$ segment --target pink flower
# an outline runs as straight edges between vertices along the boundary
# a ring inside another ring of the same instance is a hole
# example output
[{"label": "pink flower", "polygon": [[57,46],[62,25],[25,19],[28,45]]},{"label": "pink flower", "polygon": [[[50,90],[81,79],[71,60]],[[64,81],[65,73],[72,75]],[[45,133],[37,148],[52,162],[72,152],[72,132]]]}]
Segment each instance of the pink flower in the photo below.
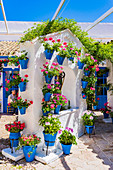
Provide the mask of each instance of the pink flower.
[{"label": "pink flower", "polygon": [[54,62],[51,64],[55,66],[57,64]]},{"label": "pink flower", "polygon": [[72,134],[73,133],[73,129],[71,129]]},{"label": "pink flower", "polygon": [[67,128],[66,126],[66,130],[69,130],[68,126]]},{"label": "pink flower", "polygon": [[8,106],[12,105],[10,104],[12,103],[8,103]]},{"label": "pink flower", "polygon": [[78,52],[76,51],[75,52],[75,53],[78,57]]},{"label": "pink flower", "polygon": [[44,64],[48,65],[50,63],[47,62]]},{"label": "pink flower", "polygon": [[27,144],[29,144],[29,141],[27,141]]},{"label": "pink flower", "polygon": [[51,116],[49,114],[48,118],[51,119]]},{"label": "pink flower", "polygon": [[91,90],[95,90],[95,88],[91,87],[90,88]]},{"label": "pink flower", "polygon": [[59,89],[59,87],[56,87],[56,89]]},{"label": "pink flower", "polygon": [[48,74],[48,71],[45,71],[46,74]]},{"label": "pink flower", "polygon": [[53,40],[52,36],[51,38],[50,36],[49,40]]},{"label": "pink flower", "polygon": [[66,49],[67,48],[63,48],[64,52]]},{"label": "pink flower", "polygon": [[81,58],[77,57],[78,60],[81,60],[79,59]]},{"label": "pink flower", "polygon": [[63,46],[59,46],[62,48],[63,48]]},{"label": "pink flower", "polygon": [[59,67],[62,69],[63,69],[63,66]]},{"label": "pink flower", "polygon": [[46,69],[42,69],[41,72],[44,72],[45,70]]},{"label": "pink flower", "polygon": [[93,116],[90,116],[89,119],[93,120]]},{"label": "pink flower", "polygon": [[96,68],[96,72],[100,71],[99,70],[99,68]]},{"label": "pink flower", "polygon": [[53,66],[51,66],[51,69],[55,67]]},{"label": "pink flower", "polygon": [[96,58],[94,61],[95,62],[97,62]]},{"label": "pink flower", "polygon": [[7,88],[4,90],[9,91],[9,89]]},{"label": "pink flower", "polygon": [[60,134],[61,134],[62,130],[61,129],[57,132]]},{"label": "pink flower", "polygon": [[20,65],[18,65],[18,68],[20,68]]},{"label": "pink flower", "polygon": [[50,122],[45,122],[45,125],[50,125]]},{"label": "pink flower", "polygon": [[58,67],[54,68],[57,70],[58,70]]},{"label": "pink flower", "polygon": [[47,88],[50,89],[52,88],[51,85],[47,85]]},{"label": "pink flower", "polygon": [[85,71],[88,71],[90,69],[86,68],[85,67]]},{"label": "pink flower", "polygon": [[48,39],[46,38],[44,38],[44,41],[48,41]]},{"label": "pink flower", "polygon": [[64,71],[60,70],[59,73],[62,73]]},{"label": "pink flower", "polygon": [[85,56],[89,56],[91,54],[86,53]]},{"label": "pink flower", "polygon": [[85,96],[86,95],[83,95],[83,99]]},{"label": "pink flower", "polygon": [[68,47],[68,45],[65,45],[65,47]]},{"label": "pink flower", "polygon": [[11,76],[14,78],[15,78],[15,75]]},{"label": "pink flower", "polygon": [[73,48],[70,48],[70,50],[73,50]]},{"label": "pink flower", "polygon": [[55,83],[59,85],[61,83],[57,82]]},{"label": "pink flower", "polygon": [[53,104],[52,103],[50,107],[53,108],[54,108],[55,105]]},{"label": "pink flower", "polygon": [[20,100],[21,98],[22,97],[17,97],[17,100]]},{"label": "pink flower", "polygon": [[56,115],[52,115],[52,118],[56,118]]},{"label": "pink flower", "polygon": [[24,80],[22,77],[21,81],[23,82]]},{"label": "pink flower", "polygon": [[10,80],[7,80],[7,83],[10,83]]},{"label": "pink flower", "polygon": [[59,100],[59,97],[57,97],[57,100]]},{"label": "pink flower", "polygon": [[93,56],[91,56],[91,59],[94,60]]}]

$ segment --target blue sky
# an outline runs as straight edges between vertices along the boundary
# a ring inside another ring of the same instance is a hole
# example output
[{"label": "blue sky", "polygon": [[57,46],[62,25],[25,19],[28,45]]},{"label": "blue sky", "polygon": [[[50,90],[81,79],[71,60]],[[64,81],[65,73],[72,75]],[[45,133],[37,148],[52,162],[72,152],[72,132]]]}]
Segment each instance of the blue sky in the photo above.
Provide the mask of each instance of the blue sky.
[{"label": "blue sky", "polygon": [[[8,21],[39,21],[43,20],[52,19],[53,16],[55,11],[57,8],[61,0],[3,0],[4,5],[6,14],[6,17]],[[74,19],[78,22],[92,22],[94,21],[113,6],[113,0],[70,0],[66,0],[66,1],[62,9],[61,10],[65,7],[66,3],[69,1],[69,2],[66,8],[63,12],[61,16],[64,17],[72,19]],[[106,18],[103,22],[113,22],[113,14],[110,15],[110,16]],[[0,20],[3,20],[1,9],[0,10]]]}]

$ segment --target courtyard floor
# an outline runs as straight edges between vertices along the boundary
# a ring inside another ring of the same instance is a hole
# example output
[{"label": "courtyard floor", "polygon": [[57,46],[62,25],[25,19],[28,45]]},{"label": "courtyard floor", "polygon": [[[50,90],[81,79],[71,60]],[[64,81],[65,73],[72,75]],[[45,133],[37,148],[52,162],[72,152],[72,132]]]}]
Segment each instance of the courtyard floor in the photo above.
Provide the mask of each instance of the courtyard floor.
[{"label": "courtyard floor", "polygon": [[33,161],[32,163],[27,163],[26,164],[25,159],[23,159],[17,162],[15,162],[4,157],[1,152],[3,148],[9,147],[8,132],[5,131],[4,125],[15,120],[15,116],[5,115],[1,115],[0,118],[0,170],[11,170],[15,169],[30,170],[53,170],[51,169],[60,170],[113,170],[113,124],[109,124],[109,123],[106,124],[102,121],[103,117],[101,113],[100,112],[96,112],[97,116],[98,114],[98,119],[95,125],[96,127],[96,134],[91,136],[91,138],[89,138],[87,134],[81,137],[77,140],[78,145],[76,146],[72,146],[71,153],[71,154],[66,156],[64,155],[57,160],[53,162],[48,165],[45,165],[37,161]]}]

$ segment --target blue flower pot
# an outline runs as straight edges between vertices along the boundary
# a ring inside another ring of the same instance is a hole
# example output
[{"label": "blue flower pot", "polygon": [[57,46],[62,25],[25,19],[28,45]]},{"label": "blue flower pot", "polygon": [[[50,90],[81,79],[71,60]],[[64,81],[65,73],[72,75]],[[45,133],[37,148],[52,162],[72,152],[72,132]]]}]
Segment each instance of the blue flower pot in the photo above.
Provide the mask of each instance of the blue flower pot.
[{"label": "blue flower pot", "polygon": [[[48,144],[48,146],[54,146],[57,134],[57,133],[53,135],[49,134],[46,134],[43,132],[45,143],[46,147],[47,145]],[[51,143],[47,144],[49,143],[46,141],[53,142]]]},{"label": "blue flower pot", "polygon": [[45,52],[46,59],[51,60],[54,50],[52,53],[50,49],[50,53],[49,50],[46,49],[44,52]]},{"label": "blue flower pot", "polygon": [[93,110],[97,110],[97,105],[92,107],[95,109]]},{"label": "blue flower pot", "polygon": [[113,123],[113,117],[111,117],[112,121],[112,125]]},{"label": "blue flower pot", "polygon": [[104,115],[104,119],[108,118],[109,116],[110,115],[104,112],[103,115]]},{"label": "blue flower pot", "polygon": [[79,61],[81,60],[78,60],[78,65],[79,69],[83,69],[84,65],[85,64]]},{"label": "blue flower pot", "polygon": [[64,154],[69,155],[70,153],[70,149],[71,151],[72,144],[68,145],[65,145],[61,143],[62,149],[64,153]]},{"label": "blue flower pot", "polygon": [[46,83],[50,84],[52,80],[53,76],[50,76],[50,78],[47,74],[45,77]]},{"label": "blue flower pot", "polygon": [[52,94],[49,92],[44,95],[44,99],[45,101],[49,101],[51,97]]},{"label": "blue flower pot", "polygon": [[13,64],[16,66],[18,66],[18,63]]},{"label": "blue flower pot", "polygon": [[70,57],[69,60],[72,61],[74,60],[74,57]]},{"label": "blue flower pot", "polygon": [[93,128],[95,126],[91,126],[85,125],[86,130],[87,134],[92,134]]},{"label": "blue flower pot", "polygon": [[[30,145],[32,146],[23,146],[23,152],[27,163],[28,162],[32,162],[34,160],[36,153],[37,146],[36,146]],[[31,153],[30,154],[30,152],[31,152]]]},{"label": "blue flower pot", "polygon": [[23,60],[19,60],[19,62],[21,66],[22,69],[27,69],[27,66],[29,59],[24,60],[23,58]]},{"label": "blue flower pot", "polygon": [[26,107],[22,107],[21,110],[19,106],[18,108],[19,110],[21,115],[25,114],[26,112]]},{"label": "blue flower pot", "polygon": [[20,136],[21,136],[20,132],[16,133],[11,133],[10,131],[9,139],[10,137],[11,148],[12,146],[12,139],[18,139],[16,140],[14,140],[13,143],[13,147],[17,147],[19,143],[19,140],[18,140]]},{"label": "blue flower pot", "polygon": [[59,106],[55,107],[54,114],[59,114],[60,108],[61,110],[61,105],[57,105]]},{"label": "blue flower pot", "polygon": [[82,88],[86,88],[86,87],[88,83],[87,81],[82,81]]},{"label": "blue flower pot", "polygon": [[7,63],[4,63],[4,66],[7,67]]},{"label": "blue flower pot", "polygon": [[63,64],[65,57],[61,57],[60,55],[55,56],[57,57],[57,61],[61,66]]},{"label": "blue flower pot", "polygon": [[26,82],[22,82],[19,84],[20,92],[22,92],[26,90]]},{"label": "blue flower pot", "polygon": [[89,76],[90,72],[91,71],[84,71],[84,75],[87,76]]},{"label": "blue flower pot", "polygon": [[[83,99],[86,99],[87,97],[84,92],[83,94],[82,92],[82,94]],[[85,97],[83,97],[84,96],[85,94]]]},{"label": "blue flower pot", "polygon": [[48,116],[48,115],[50,112],[49,111],[45,112],[42,110],[43,116]]}]

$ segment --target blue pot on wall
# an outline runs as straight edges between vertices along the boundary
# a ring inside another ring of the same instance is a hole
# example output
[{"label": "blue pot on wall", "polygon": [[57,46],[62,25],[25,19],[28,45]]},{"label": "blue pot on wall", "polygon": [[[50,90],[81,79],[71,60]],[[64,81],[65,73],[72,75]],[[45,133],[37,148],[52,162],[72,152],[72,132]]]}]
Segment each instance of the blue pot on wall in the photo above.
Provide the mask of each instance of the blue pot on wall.
[{"label": "blue pot on wall", "polygon": [[27,69],[27,66],[29,59],[25,59],[27,60],[24,59],[23,60],[19,60],[19,62],[21,66],[22,69]]},{"label": "blue pot on wall", "polygon": [[52,94],[49,92],[44,95],[44,99],[45,101],[49,101],[51,97]]},{"label": "blue pot on wall", "polygon": [[49,116],[47,115],[51,112],[50,111],[44,112],[44,110],[42,110],[43,116]]},{"label": "blue pot on wall", "polygon": [[70,57],[69,60],[72,61],[74,60],[74,57]]},{"label": "blue pot on wall", "polygon": [[84,65],[84,63],[82,63],[79,59],[78,61],[78,65],[79,69],[83,69]]},{"label": "blue pot on wall", "polygon": [[18,107],[19,110],[21,115],[25,114],[26,112],[26,107],[21,107],[23,108]]},{"label": "blue pot on wall", "polygon": [[86,87],[88,83],[87,81],[82,81],[82,88],[86,88]]},{"label": "blue pot on wall", "polygon": [[85,125],[86,130],[87,134],[92,134],[92,133],[94,126],[95,125],[91,126]]},{"label": "blue pot on wall", "polygon": [[96,105],[92,107],[95,109],[93,110],[97,110],[97,105]]},{"label": "blue pot on wall", "polygon": [[87,76],[89,76],[90,72],[91,71],[84,71],[84,75]]},{"label": "blue pot on wall", "polygon": [[61,143],[62,149],[64,153],[64,154],[69,155],[70,153],[70,149],[71,151],[72,144],[66,145],[65,145]]},{"label": "blue pot on wall", "polygon": [[105,111],[103,114],[104,115],[104,119],[108,118],[109,117],[109,113],[108,115]]},{"label": "blue pot on wall", "polygon": [[37,146],[36,146],[30,145],[32,146],[23,146],[23,152],[27,163],[28,162],[32,162],[34,160],[36,153]]},{"label": "blue pot on wall", "polygon": [[7,67],[7,63],[4,63],[4,67]]},{"label": "blue pot on wall", "polygon": [[61,105],[57,105],[59,106],[55,107],[54,114],[59,114],[60,108],[61,110]]},{"label": "blue pot on wall", "polygon": [[47,74],[45,77],[46,83],[50,84],[52,80],[53,76],[50,76],[50,78]]},{"label": "blue pot on wall", "polygon": [[54,50],[53,52],[50,50],[47,49],[43,52],[45,52],[46,59],[51,60]]},{"label": "blue pot on wall", "polygon": [[[57,133],[53,135],[49,134],[46,134],[43,132],[45,143],[46,147],[47,145],[50,146],[54,146],[57,134]],[[48,141],[52,143],[50,143],[46,142]]]},{"label": "blue pot on wall", "polygon": [[61,66],[63,64],[65,57],[61,57],[60,55],[55,56],[57,57],[57,61]]},{"label": "blue pot on wall", "polygon": [[[20,135],[20,132],[17,133],[12,133],[10,132],[9,138],[10,138],[11,148],[13,144],[13,147],[17,147],[19,143],[19,140],[18,140],[21,135]],[[12,139],[16,139],[16,140],[14,140],[14,141]],[[13,141],[13,142],[12,141]]]},{"label": "blue pot on wall", "polygon": [[20,92],[22,92],[26,90],[26,82],[22,82],[19,84]]},{"label": "blue pot on wall", "polygon": [[86,93],[82,93],[83,100],[84,99],[86,99],[88,97],[84,94]]}]

